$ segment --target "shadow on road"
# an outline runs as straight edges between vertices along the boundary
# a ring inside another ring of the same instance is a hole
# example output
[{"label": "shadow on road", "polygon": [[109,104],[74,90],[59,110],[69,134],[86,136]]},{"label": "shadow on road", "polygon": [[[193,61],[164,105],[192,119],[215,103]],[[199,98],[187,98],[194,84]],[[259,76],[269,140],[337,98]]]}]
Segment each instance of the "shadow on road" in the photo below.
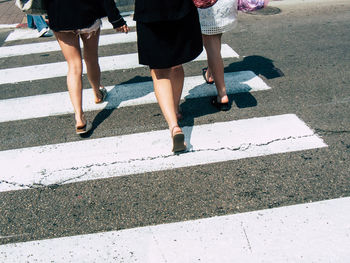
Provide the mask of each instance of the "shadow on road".
[{"label": "shadow on road", "polygon": [[[195,98],[194,94],[199,94],[206,84],[202,84],[192,88],[189,95],[185,97],[185,101],[181,104],[181,108],[184,114],[184,119],[179,123],[183,126],[193,126],[195,118],[215,113],[219,110],[210,104],[211,98],[205,97]],[[263,76],[267,79],[271,79],[284,76],[283,72],[274,66],[273,61],[265,57],[253,55],[246,57],[241,61],[232,63],[224,69],[226,73],[230,72],[251,71],[258,76]],[[87,134],[81,136],[83,137],[90,137],[94,130],[105,120],[110,116],[123,100],[118,97],[116,101],[111,101],[107,98],[107,104],[103,110],[97,114],[93,121],[93,129]],[[234,102],[238,108],[244,108],[255,107],[258,103],[254,96],[249,92],[237,92],[239,93],[228,94],[231,105]],[[124,90],[119,90],[119,86],[125,84],[148,82],[152,81],[151,77],[134,76],[135,77],[114,87],[109,93],[120,94]],[[153,85],[148,85],[136,92],[128,91],[128,94],[124,100],[131,100],[145,96],[153,91]],[[250,87],[242,83],[238,83],[241,87],[245,85],[247,90],[249,91]],[[215,85],[210,85],[214,91],[215,89]],[[190,138],[189,133],[186,137]]]}]

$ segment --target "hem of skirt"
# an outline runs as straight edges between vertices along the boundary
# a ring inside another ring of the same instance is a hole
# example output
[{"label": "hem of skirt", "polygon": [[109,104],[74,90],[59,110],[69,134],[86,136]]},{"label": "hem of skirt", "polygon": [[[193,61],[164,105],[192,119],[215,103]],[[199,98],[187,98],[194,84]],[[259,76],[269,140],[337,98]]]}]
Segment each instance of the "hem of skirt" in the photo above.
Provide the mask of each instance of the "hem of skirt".
[{"label": "hem of skirt", "polygon": [[139,64],[144,65],[150,67],[150,69],[165,69],[177,66],[182,65],[189,62],[194,60],[195,59],[201,54],[202,50],[200,50],[200,51],[195,54],[197,55],[194,55],[188,58],[184,59],[180,61],[165,65],[166,64],[160,65],[152,65],[149,63],[144,62],[140,61],[139,60]]},{"label": "hem of skirt", "polygon": [[236,28],[237,24],[237,21],[235,21],[235,22],[228,25],[219,27],[217,26],[202,28],[201,29],[202,34],[207,35],[214,35],[224,33],[232,30]]}]

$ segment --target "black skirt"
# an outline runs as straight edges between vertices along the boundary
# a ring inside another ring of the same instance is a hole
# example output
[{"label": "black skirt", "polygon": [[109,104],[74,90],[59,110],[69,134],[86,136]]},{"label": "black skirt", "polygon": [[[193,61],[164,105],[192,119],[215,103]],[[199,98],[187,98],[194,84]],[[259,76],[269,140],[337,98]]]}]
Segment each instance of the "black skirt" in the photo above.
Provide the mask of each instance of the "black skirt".
[{"label": "black skirt", "polygon": [[155,69],[169,68],[173,66],[181,65],[194,59],[202,52],[203,48],[200,25],[197,10],[193,9],[192,11],[180,20],[166,21],[147,23],[137,21],[137,39],[139,63],[143,65],[148,65],[150,68]]},{"label": "black skirt", "polygon": [[113,22],[113,27],[115,28],[123,25],[125,22],[122,18],[119,11],[116,7],[114,0],[46,0],[47,11],[50,23],[50,28],[54,31],[58,31],[75,30],[88,28],[94,24],[96,20],[103,17],[108,16],[109,21]]}]

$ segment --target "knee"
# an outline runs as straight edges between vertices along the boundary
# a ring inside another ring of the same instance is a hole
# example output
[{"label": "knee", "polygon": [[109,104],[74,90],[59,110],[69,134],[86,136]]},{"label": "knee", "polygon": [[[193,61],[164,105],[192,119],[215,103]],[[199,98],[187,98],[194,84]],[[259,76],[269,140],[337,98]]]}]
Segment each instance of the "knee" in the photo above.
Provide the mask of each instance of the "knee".
[{"label": "knee", "polygon": [[82,75],[82,70],[83,66],[82,65],[82,61],[69,61],[68,64],[68,69],[70,74],[78,75]]},{"label": "knee", "polygon": [[154,75],[158,80],[161,79],[169,79],[172,73],[172,68],[168,68],[164,69],[152,69],[153,73],[152,75]]}]

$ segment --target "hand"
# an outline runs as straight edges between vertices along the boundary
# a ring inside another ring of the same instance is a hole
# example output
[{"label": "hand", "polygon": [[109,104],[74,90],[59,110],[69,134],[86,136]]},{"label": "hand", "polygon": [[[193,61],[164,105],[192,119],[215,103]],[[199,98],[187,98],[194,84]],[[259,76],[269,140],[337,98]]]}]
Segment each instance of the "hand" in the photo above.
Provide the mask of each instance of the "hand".
[{"label": "hand", "polygon": [[127,25],[126,24],[122,26],[117,28],[116,29],[117,32],[121,32],[128,33],[129,31],[129,29]]}]

